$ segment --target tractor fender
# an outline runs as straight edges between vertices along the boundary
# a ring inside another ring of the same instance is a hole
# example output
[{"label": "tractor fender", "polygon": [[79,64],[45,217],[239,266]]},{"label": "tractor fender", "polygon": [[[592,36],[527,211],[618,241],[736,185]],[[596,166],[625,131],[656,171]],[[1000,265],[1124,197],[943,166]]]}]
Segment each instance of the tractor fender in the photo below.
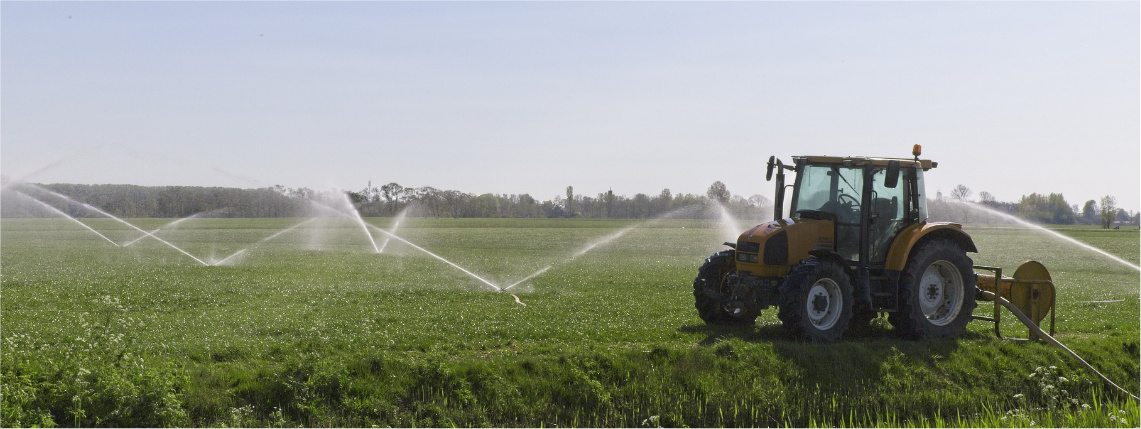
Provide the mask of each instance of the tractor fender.
[{"label": "tractor fender", "polygon": [[977,253],[977,249],[971,237],[963,231],[961,224],[942,222],[921,222],[910,226],[901,231],[893,241],[887,255],[885,263],[885,269],[899,271],[903,270],[912,251],[919,242],[934,238],[945,238],[954,242],[966,251]]}]

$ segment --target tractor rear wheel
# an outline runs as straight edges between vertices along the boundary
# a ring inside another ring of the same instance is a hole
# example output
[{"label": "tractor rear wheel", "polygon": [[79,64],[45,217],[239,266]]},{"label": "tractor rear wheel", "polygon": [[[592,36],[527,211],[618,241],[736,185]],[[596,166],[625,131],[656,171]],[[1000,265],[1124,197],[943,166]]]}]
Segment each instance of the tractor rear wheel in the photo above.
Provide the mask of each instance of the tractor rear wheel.
[{"label": "tractor rear wheel", "polygon": [[922,244],[914,251],[900,276],[899,293],[900,311],[889,314],[889,321],[903,336],[914,339],[955,338],[965,332],[967,323],[972,319],[972,314],[977,304],[974,298],[977,292],[971,258],[967,256],[965,250],[952,241],[944,239],[936,239]]},{"label": "tractor rear wheel", "polygon": [[728,283],[729,275],[736,271],[733,250],[726,250],[712,254],[698,270],[698,274],[693,283],[695,302],[700,318],[708,324],[715,325],[753,325],[757,316],[756,312],[743,311],[737,314],[731,314],[725,307],[725,300],[731,293]]},{"label": "tractor rear wheel", "polygon": [[780,308],[778,316],[786,330],[798,339],[819,342],[830,342],[838,340],[847,328],[852,318],[853,304],[853,288],[848,275],[841,266],[831,261],[819,260],[810,260],[794,268],[786,278],[780,292]]}]

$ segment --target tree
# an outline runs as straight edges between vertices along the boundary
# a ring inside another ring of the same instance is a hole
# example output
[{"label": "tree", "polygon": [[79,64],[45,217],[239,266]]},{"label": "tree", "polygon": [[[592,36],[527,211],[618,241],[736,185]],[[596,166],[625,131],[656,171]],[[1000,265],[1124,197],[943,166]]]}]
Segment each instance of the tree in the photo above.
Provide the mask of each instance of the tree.
[{"label": "tree", "polygon": [[612,190],[608,190],[605,196],[605,200],[606,216],[608,219],[613,217],[614,204],[615,200],[615,196]]},{"label": "tree", "polygon": [[758,194],[754,194],[748,198],[748,204],[754,207],[761,208],[768,208],[772,202],[766,196]]},{"label": "tree", "polygon": [[1083,223],[1091,225],[1098,224],[1099,222],[1099,209],[1095,200],[1089,200],[1085,203],[1081,213]]},{"label": "tree", "polygon": [[346,191],[346,193],[349,197],[351,202],[354,206],[358,206],[363,202],[367,201],[367,197],[365,193],[360,192]]},{"label": "tree", "polygon": [[1112,225],[1116,217],[1116,200],[1113,196],[1107,195],[1102,197],[1100,203],[1100,218],[1102,229],[1109,229]]},{"label": "tree", "polygon": [[986,191],[982,191],[979,193],[980,203],[987,205],[995,205],[997,199],[990,193]]},{"label": "tree", "polygon": [[1075,215],[1072,206],[1065,200],[1062,194],[1053,193],[1046,195],[1034,193],[1023,197],[1018,204],[1018,214],[1022,218],[1038,222],[1054,224],[1073,224]]},{"label": "tree", "polygon": [[1131,221],[1132,215],[1124,209],[1118,208],[1115,220],[1121,223],[1127,223]]},{"label": "tree", "polygon": [[[650,214],[650,200],[649,196],[643,193],[637,193],[631,201],[631,214],[633,218],[644,219]],[[612,196],[614,194],[610,193],[608,195]]]},{"label": "tree", "polygon": [[672,206],[673,197],[671,192],[668,188],[664,188],[652,202],[654,213],[656,215],[664,214],[669,211]]},{"label": "tree", "polygon": [[383,197],[389,207],[389,213],[395,214],[399,211],[400,199],[405,193],[405,188],[394,182],[392,182],[381,186],[380,190]]},{"label": "tree", "polygon": [[1075,219],[1075,213],[1073,207],[1064,198],[1062,194],[1051,193],[1048,197],[1048,205],[1051,215],[1051,223],[1056,224],[1073,224]]},{"label": "tree", "polygon": [[951,198],[958,201],[968,201],[968,198],[971,196],[972,192],[969,188],[961,184],[959,184],[952,190],[951,194]]},{"label": "tree", "polygon": [[719,181],[715,181],[709,188],[706,195],[712,200],[720,204],[724,204],[728,202],[731,196],[725,185]]},{"label": "tree", "polygon": [[574,216],[575,210],[574,204],[575,200],[573,186],[568,186],[566,189],[566,212],[572,217]]}]

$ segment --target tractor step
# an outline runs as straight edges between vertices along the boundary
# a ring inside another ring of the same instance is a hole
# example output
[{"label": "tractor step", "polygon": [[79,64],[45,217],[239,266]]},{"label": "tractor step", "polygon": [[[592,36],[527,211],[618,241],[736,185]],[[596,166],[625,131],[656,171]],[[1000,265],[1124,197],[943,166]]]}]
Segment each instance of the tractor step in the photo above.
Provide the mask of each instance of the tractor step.
[{"label": "tractor step", "polygon": [[894,311],[898,308],[897,297],[897,292],[894,286],[894,278],[887,276],[870,276],[870,282],[873,286],[872,301],[873,306],[878,310]]}]

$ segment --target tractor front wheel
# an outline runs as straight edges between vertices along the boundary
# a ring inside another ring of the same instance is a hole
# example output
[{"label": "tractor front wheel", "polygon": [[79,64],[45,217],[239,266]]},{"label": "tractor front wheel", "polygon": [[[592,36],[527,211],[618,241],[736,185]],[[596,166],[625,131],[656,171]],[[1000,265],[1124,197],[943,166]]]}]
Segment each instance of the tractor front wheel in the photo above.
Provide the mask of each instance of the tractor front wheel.
[{"label": "tractor front wheel", "polygon": [[889,321],[903,336],[914,339],[953,338],[963,334],[977,304],[974,299],[977,292],[971,260],[963,249],[952,241],[943,239],[936,239],[920,245],[913,253],[900,276],[899,311],[889,315]]},{"label": "tractor front wheel", "polygon": [[698,274],[693,283],[695,302],[695,306],[702,320],[711,325],[753,325],[757,316],[756,312],[740,311],[736,314],[730,313],[725,307],[726,299],[732,294],[728,282],[729,275],[736,271],[736,267],[733,250],[726,250],[712,254],[698,270]]},{"label": "tractor front wheel", "polygon": [[852,318],[853,304],[853,288],[848,275],[841,266],[833,262],[821,260],[811,260],[795,268],[787,277],[780,293],[780,308],[778,316],[786,330],[799,339],[818,342],[830,342],[838,340],[847,328]]}]

